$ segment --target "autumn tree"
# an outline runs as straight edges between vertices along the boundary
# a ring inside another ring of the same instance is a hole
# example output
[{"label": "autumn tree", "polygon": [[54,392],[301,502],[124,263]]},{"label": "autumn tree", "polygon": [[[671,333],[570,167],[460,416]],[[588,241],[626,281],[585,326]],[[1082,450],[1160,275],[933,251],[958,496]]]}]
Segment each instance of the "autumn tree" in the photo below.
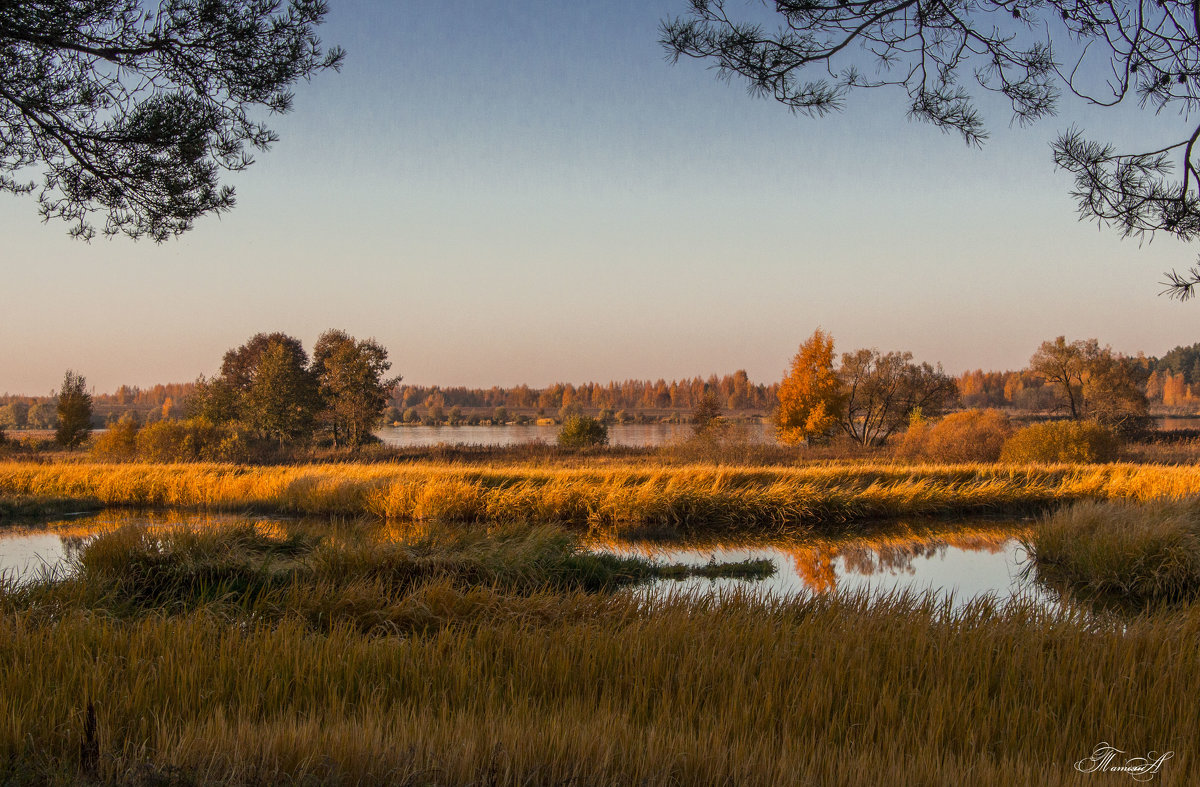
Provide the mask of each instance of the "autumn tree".
[{"label": "autumn tree", "polygon": [[387,405],[390,390],[401,379],[384,377],[391,366],[386,349],[373,340],[358,340],[340,330],[330,330],[320,336],[313,349],[312,370],[316,378],[321,404],[318,420],[332,435],[335,447],[341,442],[351,446],[360,445],[367,440]]},{"label": "autumn tree", "polygon": [[57,428],[58,422],[57,408],[54,401],[39,401],[30,406],[27,416],[27,423],[30,427],[44,429]]},{"label": "autumn tree", "polygon": [[1118,357],[1107,347],[1101,350],[1089,365],[1083,388],[1088,417],[1121,433],[1129,434],[1141,431],[1149,427],[1147,396],[1139,383],[1137,371],[1131,359]]},{"label": "autumn tree", "polygon": [[1076,419],[1081,417],[1085,409],[1083,394],[1083,386],[1088,367],[1101,351],[1097,340],[1078,340],[1068,343],[1062,335],[1054,340],[1043,342],[1030,359],[1030,371],[1039,376],[1058,391],[1071,418]]},{"label": "autumn tree", "polygon": [[[1064,93],[1081,98],[1086,106],[1106,108],[1132,104],[1166,118],[1174,109],[1185,122],[1166,121],[1167,141],[1155,138],[1124,152],[1073,127],[1053,143],[1053,164],[1074,176],[1073,194],[1081,217],[1113,227],[1124,236],[1166,232],[1188,241],[1200,236],[1200,123],[1192,113],[1200,103],[1200,11],[1194,2],[1168,0],[1146,3],[1125,0],[905,0],[883,3],[842,0],[778,0],[765,12],[719,0],[689,0],[687,15],[662,23],[662,43],[673,58],[695,58],[711,64],[721,77],[742,76],[753,94],[773,98],[798,113],[817,117],[839,109],[851,92],[876,88],[900,90],[907,94],[909,115],[979,146],[988,136],[975,99],[981,91],[1004,96],[1017,123],[1024,124],[1055,114]],[[1200,281],[1200,267],[1170,277],[1170,292],[1186,298]],[[772,30],[762,23],[764,12],[777,26]]]},{"label": "autumn tree", "polygon": [[1117,357],[1109,347],[1100,347],[1097,339],[1077,340],[1068,343],[1062,335],[1054,340],[1043,342],[1030,359],[1030,371],[1042,378],[1056,391],[1063,409],[1075,420],[1089,418],[1124,431],[1140,427],[1148,412],[1147,397],[1133,359]]},{"label": "autumn tree", "polygon": [[75,447],[86,441],[90,435],[92,410],[92,397],[88,391],[85,378],[72,370],[67,370],[61,387],[57,394],[56,406],[58,422],[55,438],[58,444],[65,447]]},{"label": "autumn tree", "polygon": [[954,380],[927,363],[914,364],[911,352],[890,352],[884,355],[875,349],[863,349],[850,353],[843,353],[838,374],[846,396],[841,425],[846,434],[861,445],[879,445],[908,422],[910,414],[919,409],[924,418],[936,417],[956,398],[957,392]]},{"label": "autumn tree", "polygon": [[720,400],[715,392],[708,392],[702,396],[692,413],[692,428],[695,436],[700,437],[713,436],[719,432],[724,422]]},{"label": "autumn tree", "polygon": [[30,406],[28,402],[17,400],[11,402],[0,408],[0,426],[20,429],[27,425]]},{"label": "autumn tree", "polygon": [[775,415],[777,437],[780,441],[792,445],[824,439],[835,429],[842,416],[845,399],[841,381],[834,371],[833,337],[818,328],[811,337],[801,345],[778,389],[779,405]]},{"label": "autumn tree", "polygon": [[[42,217],[67,220],[75,237],[92,239],[98,216],[103,234],[164,239],[187,231],[198,217],[229,211],[235,203],[233,188],[220,182],[222,171],[237,172],[253,164],[252,150],[267,150],[278,135],[254,115],[286,113],[292,106],[291,85],[342,63],[341,49],[324,50],[314,31],[328,13],[324,0],[40,0],[0,1],[0,191],[36,195]],[[30,167],[43,170],[41,184],[28,180]]]}]

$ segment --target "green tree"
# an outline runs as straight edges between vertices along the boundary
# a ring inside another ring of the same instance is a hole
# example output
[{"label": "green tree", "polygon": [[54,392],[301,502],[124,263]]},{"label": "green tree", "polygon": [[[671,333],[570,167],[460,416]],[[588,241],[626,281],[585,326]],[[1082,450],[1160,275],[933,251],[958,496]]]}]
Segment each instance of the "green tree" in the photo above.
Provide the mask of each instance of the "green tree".
[{"label": "green tree", "polygon": [[557,437],[557,442],[560,447],[574,449],[595,447],[606,445],[608,441],[608,431],[606,426],[598,420],[585,415],[577,414],[571,414],[563,422]]},{"label": "green tree", "polygon": [[[324,0],[272,0],[162,0],[153,4],[137,0],[25,0],[0,3],[0,191],[36,194],[42,216],[70,222],[72,236],[91,239],[96,215],[103,217],[102,232],[163,240],[187,231],[198,217],[226,212],[234,205],[234,189],[220,184],[221,170],[238,172],[252,164],[251,150],[266,150],[278,136],[252,115],[288,112],[292,103],[291,86],[325,69],[339,67],[344,54],[336,47],[324,53],[314,31],[328,12]],[[44,168],[42,185],[23,179],[31,166]]]},{"label": "green tree", "polygon": [[384,377],[391,366],[385,349],[373,340],[358,340],[342,331],[330,330],[321,335],[314,347],[312,367],[318,386],[321,404],[318,420],[332,435],[335,446],[342,442],[351,446],[361,445],[370,438],[371,430],[378,422],[387,405],[390,391],[400,379]]},{"label": "green tree", "polygon": [[[663,22],[661,43],[676,60],[684,56],[709,62],[721,77],[743,76],[752,94],[774,98],[797,113],[818,116],[840,109],[850,92],[874,88],[897,89],[907,93],[909,114],[978,146],[988,137],[972,93],[990,92],[1008,99],[1015,120],[1023,124],[1055,114],[1062,93],[1073,94],[1092,107],[1139,106],[1167,116],[1175,109],[1185,122],[1168,121],[1166,142],[1157,134],[1140,149],[1118,152],[1113,145],[1089,139],[1074,128],[1061,134],[1053,146],[1054,165],[1074,175],[1073,193],[1081,218],[1095,220],[1127,236],[1163,231],[1189,241],[1200,235],[1200,124],[1191,113],[1200,101],[1200,12],[1195,4],[1167,0],[1149,4],[1130,0],[988,0],[878,3],[841,0],[779,0],[771,5],[779,25],[772,31],[765,29],[758,9],[734,9],[724,0],[689,0],[687,16]],[[1200,268],[1172,275],[1170,291],[1185,298],[1200,281]]]},{"label": "green tree", "polygon": [[311,372],[283,342],[276,342],[262,351],[251,388],[244,394],[242,407],[246,424],[264,436],[278,440],[281,449],[286,442],[307,441],[312,436],[318,400],[317,386]]},{"label": "green tree", "polygon": [[86,441],[90,435],[92,410],[92,397],[88,391],[85,378],[72,370],[67,370],[61,387],[58,393],[56,406],[58,422],[55,438],[59,445],[66,447],[75,447]]},{"label": "green tree", "polygon": [[818,328],[811,337],[801,345],[777,391],[779,404],[775,417],[777,435],[781,442],[794,445],[824,439],[835,429],[843,414],[845,399],[841,381],[834,370],[833,337]]},{"label": "green tree", "polygon": [[202,375],[196,381],[192,391],[184,403],[185,414],[189,418],[204,418],[216,424],[228,423],[239,419],[242,393],[223,377],[206,378]]},{"label": "green tree", "polygon": [[275,345],[281,345],[292,358],[293,364],[307,368],[309,360],[300,340],[280,332],[256,334],[241,346],[227,351],[223,357],[220,376],[223,381],[237,391],[244,393],[250,390],[255,381],[263,354]]}]

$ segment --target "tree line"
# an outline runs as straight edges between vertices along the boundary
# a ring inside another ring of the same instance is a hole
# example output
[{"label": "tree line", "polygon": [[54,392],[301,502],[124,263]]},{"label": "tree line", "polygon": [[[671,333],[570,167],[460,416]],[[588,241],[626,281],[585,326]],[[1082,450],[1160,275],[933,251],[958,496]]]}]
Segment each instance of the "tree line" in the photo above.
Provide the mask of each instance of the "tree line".
[{"label": "tree line", "polygon": [[[527,386],[479,388],[402,385],[399,378],[387,378],[387,351],[373,340],[360,341],[342,331],[328,331],[317,340],[311,360],[299,340],[282,333],[262,333],[225,353],[219,374],[192,382],[148,387],[122,386],[111,394],[89,393],[93,425],[122,416],[145,425],[166,418],[203,417],[215,424],[237,424],[249,433],[282,443],[319,439],[338,445],[360,445],[380,421],[430,421],[429,414],[460,413],[463,407],[492,409],[492,420],[508,421],[510,410],[533,409],[554,414],[577,408],[597,411],[694,410],[707,402],[727,411],[765,414],[805,393],[796,391],[795,364],[781,383],[754,383],[744,370],[720,376],[575,384],[559,383],[540,389]],[[881,442],[904,426],[906,414],[919,407],[927,417],[952,408],[1001,408],[1037,414],[1101,420],[1123,429],[1142,422],[1150,405],[1194,412],[1200,408],[1200,343],[1176,347],[1161,357],[1123,356],[1093,339],[1067,341],[1064,336],[1042,343],[1025,369],[1004,371],[972,370],[950,378],[938,367],[914,363],[909,353],[862,350],[843,355],[835,369],[830,337],[822,333],[801,347],[801,354],[830,355],[822,362],[847,393],[846,401],[826,399],[824,413],[806,409],[802,423],[781,409],[785,431],[794,431],[800,441],[821,433],[844,404],[845,433],[864,444]],[[56,429],[60,423],[57,394],[51,397],[0,396],[0,428]],[[407,417],[423,407],[427,417]]]},{"label": "tree line", "polygon": [[840,433],[864,446],[881,444],[911,424],[940,416],[954,405],[992,405],[987,393],[1004,394],[997,404],[1014,402],[1025,390],[1038,390],[1035,410],[1059,414],[1075,421],[1090,420],[1121,433],[1132,434],[1149,428],[1149,401],[1146,390],[1150,363],[1143,357],[1128,359],[1093,339],[1069,341],[1063,336],[1042,343],[1032,354],[1028,368],[1018,373],[968,372],[956,380],[927,363],[914,363],[911,353],[862,348],[835,358],[833,337],[819,329],[801,345],[779,387],[779,406],[775,415],[778,437],[787,444],[825,442]]},{"label": "tree line", "polygon": [[477,388],[405,385],[395,389],[392,404],[400,410],[416,407],[435,408],[458,407],[557,410],[574,405],[597,410],[692,409],[708,394],[716,395],[725,409],[738,411],[749,410],[767,411],[773,407],[776,399],[776,384],[753,383],[744,369],[730,374],[675,380],[631,380],[575,384],[558,382],[541,389],[528,386]]}]

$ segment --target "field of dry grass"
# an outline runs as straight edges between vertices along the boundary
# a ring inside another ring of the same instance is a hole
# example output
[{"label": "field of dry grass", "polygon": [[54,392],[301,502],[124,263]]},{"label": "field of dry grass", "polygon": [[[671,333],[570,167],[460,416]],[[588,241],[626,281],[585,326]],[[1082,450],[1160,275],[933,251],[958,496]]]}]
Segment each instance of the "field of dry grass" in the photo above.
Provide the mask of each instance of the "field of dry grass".
[{"label": "field of dry grass", "polygon": [[[0,464],[0,499],[11,505],[115,506],[110,532],[77,551],[75,573],[28,583],[0,582],[0,783],[620,785],[833,784],[1089,784],[1122,776],[1077,773],[1072,766],[1105,740],[1138,755],[1172,751],[1156,781],[1173,786],[1200,782],[1193,732],[1200,726],[1200,607],[1185,593],[1150,593],[1179,603],[1129,613],[981,599],[959,607],[933,597],[805,596],[780,600],[739,593],[712,596],[656,594],[653,603],[616,589],[654,574],[644,561],[598,555],[586,548],[622,532],[684,532],[701,542],[807,533],[793,559],[842,550],[844,526],[882,517],[1058,507],[1029,526],[1029,546],[1047,572],[1073,565],[1072,582],[1124,592],[1171,588],[1196,555],[1194,499],[1200,491],[1200,468],[1127,465],[1060,466],[833,464],[786,467],[673,466],[627,461],[568,467],[516,463],[490,468],[439,463],[242,467],[223,465]],[[324,516],[317,524],[212,524],[182,529],[136,508],[218,511],[256,510]],[[999,547],[1012,533],[981,526],[936,531],[944,542]],[[883,547],[909,543],[915,533],[879,530],[868,541]]]},{"label": "field of dry grass", "polygon": [[1118,620],[985,600],[957,609],[931,598],[810,597],[779,601],[745,595],[663,597],[649,606],[632,594],[588,591],[565,536],[552,529],[445,531],[348,522],[326,532],[211,527],[196,531],[118,529],[82,553],[79,573],[64,582],[0,587],[0,780],[76,784],[602,784],[690,785],[869,784],[885,778],[911,784],[1092,784],[1097,777],[1071,768],[1104,739],[1133,750],[1175,751],[1156,780],[1168,785],[1193,784],[1200,773],[1193,749],[1200,687],[1200,607]]}]

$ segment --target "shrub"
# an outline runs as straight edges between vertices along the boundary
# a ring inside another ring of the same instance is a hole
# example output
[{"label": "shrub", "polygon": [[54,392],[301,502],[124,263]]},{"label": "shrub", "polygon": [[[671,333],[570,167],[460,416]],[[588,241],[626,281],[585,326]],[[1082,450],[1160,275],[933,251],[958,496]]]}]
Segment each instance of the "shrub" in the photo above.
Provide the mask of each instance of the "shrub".
[{"label": "shrub", "polygon": [[559,446],[566,448],[585,448],[607,444],[608,438],[608,429],[602,422],[588,416],[580,415],[571,415],[564,421],[557,438]]},{"label": "shrub", "polygon": [[1113,431],[1097,423],[1088,421],[1053,421],[1029,425],[1015,432],[1004,444],[1000,459],[1005,462],[1025,463],[1030,462],[1054,463],[1105,462],[1115,459],[1120,444]]},{"label": "shrub", "polygon": [[137,438],[139,426],[135,418],[126,415],[102,433],[95,436],[91,445],[91,455],[98,459],[110,461],[118,461],[131,460],[137,455]]},{"label": "shrub", "polygon": [[911,458],[945,463],[982,461],[991,462],[998,460],[1006,440],[1013,432],[1008,416],[995,409],[973,409],[952,414],[931,425],[922,419],[914,419],[902,437],[898,450],[898,454]]},{"label": "shrub", "polygon": [[185,420],[161,420],[142,429],[137,433],[136,448],[138,457],[144,461],[159,462],[215,461],[241,461],[248,456],[250,447],[240,426],[235,423],[216,425],[204,417]]}]

